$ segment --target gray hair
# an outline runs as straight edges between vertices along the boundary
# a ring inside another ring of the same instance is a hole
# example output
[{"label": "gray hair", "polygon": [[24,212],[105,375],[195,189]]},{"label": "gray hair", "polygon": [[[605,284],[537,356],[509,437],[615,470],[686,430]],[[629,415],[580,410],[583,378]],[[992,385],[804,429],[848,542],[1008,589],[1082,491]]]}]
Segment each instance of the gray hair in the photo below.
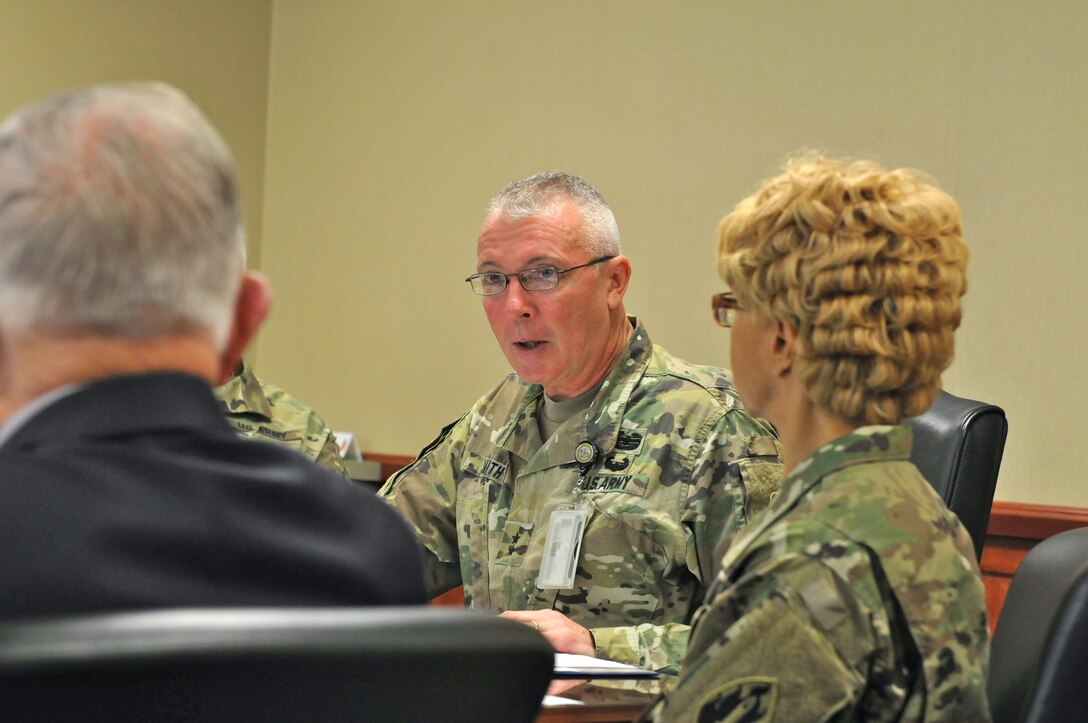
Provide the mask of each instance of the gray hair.
[{"label": "gray hair", "polygon": [[191,101],[180,91],[162,84],[131,84],[94,87],[62,93],[21,109],[0,126],[0,325],[4,330],[59,335],[95,334],[133,339],[173,334],[208,334],[219,349],[226,341],[245,261],[234,164],[226,144]]},{"label": "gray hair", "polygon": [[612,211],[603,197],[593,186],[576,176],[562,172],[552,171],[537,174],[511,183],[489,202],[486,214],[517,219],[544,214],[554,211],[565,202],[574,202],[582,219],[581,242],[584,248],[596,257],[622,254],[618,227]]}]

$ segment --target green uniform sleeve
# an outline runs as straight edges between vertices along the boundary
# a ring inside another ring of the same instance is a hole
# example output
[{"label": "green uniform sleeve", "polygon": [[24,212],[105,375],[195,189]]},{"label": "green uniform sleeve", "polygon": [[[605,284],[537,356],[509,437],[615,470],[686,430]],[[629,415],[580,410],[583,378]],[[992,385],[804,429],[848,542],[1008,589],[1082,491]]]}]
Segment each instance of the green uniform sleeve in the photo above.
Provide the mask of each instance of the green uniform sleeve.
[{"label": "green uniform sleeve", "polygon": [[[781,479],[780,446],[770,428],[735,407],[722,416],[701,447],[693,447],[692,477],[682,518],[688,532],[684,556],[689,572],[697,581],[697,599],[701,599],[708,583],[714,576],[721,557],[721,543],[744,526],[767,506]],[[663,625],[648,624],[593,629],[597,656],[669,674],[678,673],[691,633],[691,625],[674,623]]]},{"label": "green uniform sleeve", "polygon": [[769,426],[735,407],[725,414],[717,425],[715,433],[708,437],[693,468],[691,488],[683,518],[691,533],[688,566],[701,583],[703,591],[715,576],[724,550],[732,536],[758,516],[777,492],[783,475],[780,444]]},{"label": "green uniform sleeve", "polygon": [[676,624],[656,625],[643,624],[635,626],[592,628],[595,644],[595,656],[602,658],[675,675],[686,650],[691,630],[690,625]]},{"label": "green uniform sleeve", "polygon": [[457,547],[455,504],[457,496],[457,482],[453,475],[453,458],[464,446],[464,434],[457,421],[442,430],[438,438],[422,451],[416,461],[391,476],[379,491],[379,495],[400,511],[415,531],[424,551],[425,579],[429,595],[433,597],[462,584],[461,564],[471,564],[467,555],[462,558]]},{"label": "green uniform sleeve", "polygon": [[879,644],[875,626],[882,620],[882,611],[869,610],[834,571],[805,555],[788,555],[754,567],[715,597],[701,610],[685,663],[684,674],[657,719],[664,721],[725,721],[744,712],[746,721],[798,721],[852,719],[850,708],[865,680],[860,672]]}]

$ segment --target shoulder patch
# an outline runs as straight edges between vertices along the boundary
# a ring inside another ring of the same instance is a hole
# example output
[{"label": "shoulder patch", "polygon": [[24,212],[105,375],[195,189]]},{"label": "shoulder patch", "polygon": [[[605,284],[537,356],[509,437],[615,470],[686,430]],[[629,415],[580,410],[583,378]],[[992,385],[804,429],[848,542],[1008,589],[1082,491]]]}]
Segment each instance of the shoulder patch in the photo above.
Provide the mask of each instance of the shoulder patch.
[{"label": "shoulder patch", "polygon": [[[748,442],[748,452],[752,456],[778,457],[781,453],[778,441],[773,436],[767,435],[765,436],[754,436]],[[765,420],[756,420],[760,422]]]},{"label": "shoulder patch", "polygon": [[759,723],[772,721],[777,706],[778,690],[777,679],[766,677],[748,677],[732,681],[712,691],[703,701],[699,708],[696,720],[700,723],[713,723],[728,721],[732,723]]}]

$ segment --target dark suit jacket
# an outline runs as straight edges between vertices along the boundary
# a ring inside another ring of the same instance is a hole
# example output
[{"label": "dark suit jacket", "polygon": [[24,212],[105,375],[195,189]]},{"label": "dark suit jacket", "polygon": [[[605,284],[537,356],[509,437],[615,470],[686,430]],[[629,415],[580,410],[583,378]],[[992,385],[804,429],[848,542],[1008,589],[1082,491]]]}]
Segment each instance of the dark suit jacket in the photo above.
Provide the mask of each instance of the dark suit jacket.
[{"label": "dark suit jacket", "polygon": [[0,616],[8,618],[84,612],[183,606],[319,606],[420,603],[425,600],[418,542],[397,513],[368,490],[323,470],[292,450],[238,437],[226,422],[207,383],[189,375],[156,373],[111,378],[91,384],[43,409],[0,448]]}]

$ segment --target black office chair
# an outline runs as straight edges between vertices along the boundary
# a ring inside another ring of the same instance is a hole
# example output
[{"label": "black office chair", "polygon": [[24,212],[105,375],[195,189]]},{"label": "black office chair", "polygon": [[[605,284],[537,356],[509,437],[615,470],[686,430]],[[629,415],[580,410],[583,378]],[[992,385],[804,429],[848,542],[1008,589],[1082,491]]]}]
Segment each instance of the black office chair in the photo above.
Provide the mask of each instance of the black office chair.
[{"label": "black office chair", "polygon": [[1088,598],[1088,527],[1064,532],[1041,542],[1026,555],[1013,577],[993,637],[987,691],[994,723],[1052,723],[1064,721],[1088,721]]},{"label": "black office chair", "polygon": [[554,651],[541,635],[525,625],[491,615],[463,610],[423,608],[182,610],[98,615],[0,625],[0,717],[9,721],[169,721],[291,723],[370,721],[532,721],[537,714],[553,669]]},{"label": "black office chair", "polygon": [[911,460],[940,495],[949,509],[956,513],[971,537],[977,557],[980,561],[1008,428],[1005,412],[995,405],[957,397],[942,390],[930,409],[917,417],[907,420],[913,431],[913,444]]}]

